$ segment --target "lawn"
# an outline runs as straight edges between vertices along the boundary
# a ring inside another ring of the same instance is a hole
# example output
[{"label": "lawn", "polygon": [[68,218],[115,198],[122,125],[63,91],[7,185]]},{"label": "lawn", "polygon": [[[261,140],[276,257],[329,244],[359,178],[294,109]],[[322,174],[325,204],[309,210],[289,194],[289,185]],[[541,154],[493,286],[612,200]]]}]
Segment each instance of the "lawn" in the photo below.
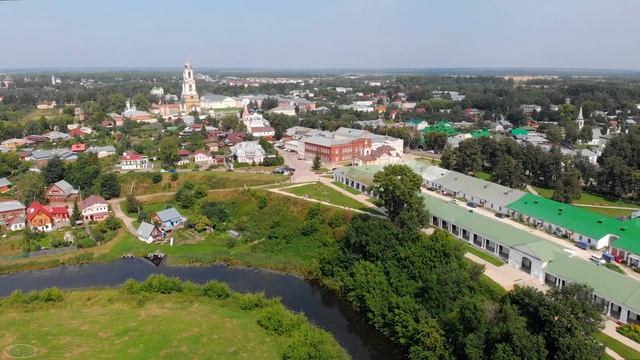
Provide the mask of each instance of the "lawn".
[{"label": "lawn", "polygon": [[300,196],[307,196],[310,198],[341,206],[367,211],[368,207],[364,204],[320,183],[313,183],[315,184],[310,184],[283,189],[283,191]]},{"label": "lawn", "polygon": [[337,181],[333,181],[332,184],[336,185],[336,186],[341,188],[351,193],[352,194],[357,195],[361,194],[361,192],[351,187]]},{"label": "lawn", "polygon": [[[210,193],[206,200],[222,204],[228,213],[228,221],[221,223],[214,222],[215,231],[211,233],[182,229],[176,232],[174,246],[155,244],[149,245],[132,236],[124,238],[114,245],[109,252],[100,256],[98,260],[107,260],[120,257],[125,254],[144,255],[159,250],[170,256],[169,261],[174,264],[209,263],[214,262],[237,263],[250,266],[288,271],[304,274],[311,274],[317,269],[319,256],[330,247],[337,246],[336,240],[344,231],[352,215],[347,211],[261,190],[230,190],[230,191]],[[176,205],[171,196],[165,196],[164,200],[143,203],[144,210],[148,213],[174,205],[185,217],[193,219],[201,213],[198,206],[185,209]],[[305,230],[307,215],[312,207],[320,207],[322,217],[313,232]],[[227,234],[227,230],[238,230],[242,236],[235,241]],[[265,208],[259,208],[258,202],[263,196],[267,199]]]},{"label": "lawn", "polygon": [[640,352],[633,349],[619,341],[601,332],[596,334],[596,338],[604,345],[612,350],[624,358],[628,360],[633,359],[640,359]]},{"label": "lawn", "polygon": [[606,267],[611,270],[612,270],[621,274],[625,274],[625,273],[617,264],[613,263],[608,263],[604,265]]},{"label": "lawn", "polygon": [[[230,298],[219,300],[199,295],[173,294],[166,295],[152,294],[130,295],[121,290],[88,290],[63,293],[63,300],[59,302],[24,304],[7,300],[0,304],[0,328],[4,329],[0,337],[0,347],[6,352],[12,345],[22,347],[21,355],[31,355],[35,349],[38,358],[62,359],[281,359],[288,346],[296,341],[295,336],[283,336],[270,333],[257,322],[267,311],[275,311],[283,307],[278,302],[266,301],[261,309],[241,310],[240,299],[250,296],[233,293]],[[295,332],[309,332],[323,339],[327,350],[341,358],[347,358],[346,354],[328,334],[303,320]]]},{"label": "lawn", "polygon": [[620,209],[602,208],[598,207],[580,206],[583,208],[587,210],[608,216],[617,218],[620,217],[624,217],[629,216],[632,212],[633,214],[634,210]]},{"label": "lawn", "polygon": [[468,244],[464,244],[465,248],[466,251],[481,258],[482,259],[496,266],[501,266],[505,264],[506,263],[489,254]]},{"label": "lawn", "polygon": [[488,181],[491,181],[491,174],[488,173],[483,171],[476,171],[474,174],[475,177]]},{"label": "lawn", "polygon": [[[610,199],[603,196],[586,192],[581,192],[581,198],[573,202],[574,204],[595,205],[638,208],[638,205],[623,200],[615,199]],[[552,198],[554,190],[549,188],[542,187],[536,186],[532,186],[540,195],[547,198]]]},{"label": "lawn", "polygon": [[240,170],[233,172],[215,171],[182,172],[178,173],[178,179],[172,182],[170,173],[162,173],[162,180],[158,183],[152,183],[152,176],[155,173],[128,173],[120,175],[120,181],[122,189],[122,196],[128,194],[133,190],[133,195],[141,195],[165,192],[172,192],[186,182],[190,181],[195,184],[205,184],[209,190],[231,188],[237,188],[245,186],[256,186],[272,184],[286,181],[287,177],[282,175],[266,173],[262,174],[248,172]]}]

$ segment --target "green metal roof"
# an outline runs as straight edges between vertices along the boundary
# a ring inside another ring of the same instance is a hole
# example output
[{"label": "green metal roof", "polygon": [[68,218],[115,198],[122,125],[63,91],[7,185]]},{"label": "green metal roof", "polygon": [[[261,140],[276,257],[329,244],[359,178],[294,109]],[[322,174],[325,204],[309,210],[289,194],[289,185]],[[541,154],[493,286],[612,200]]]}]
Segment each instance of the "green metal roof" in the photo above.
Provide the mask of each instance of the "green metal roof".
[{"label": "green metal roof", "polygon": [[526,135],[528,134],[528,130],[526,128],[520,127],[522,128],[516,128],[511,130],[511,134],[515,136],[518,135]]},{"label": "green metal roof", "polygon": [[624,224],[612,218],[584,209],[528,193],[509,205],[508,208],[549,223],[557,225],[578,233],[595,239],[599,239],[608,234],[611,234],[613,229],[619,228]]},{"label": "green metal roof", "polygon": [[431,214],[474,232],[526,253],[547,263],[544,271],[572,282],[585,284],[593,288],[596,295],[612,300],[618,304],[627,306],[636,313],[640,313],[640,282],[632,278],[591,262],[575,257],[564,251],[564,247],[528,232],[513,227],[500,221],[495,220],[485,216],[472,213],[466,208],[423,193],[426,206]]},{"label": "green metal roof", "polygon": [[488,129],[482,129],[480,130],[473,130],[471,134],[472,138],[476,138],[489,137],[491,136],[491,134]]},{"label": "green metal roof", "polygon": [[619,237],[610,244],[617,248],[640,255],[640,219],[621,221],[611,217],[598,214],[588,210],[531,194],[527,194],[507,206],[511,210],[563,227],[577,233],[596,239],[600,239],[609,233]]},{"label": "green metal roof", "polygon": [[457,130],[452,123],[445,121],[441,121],[436,124],[428,127],[422,130],[424,133],[428,133],[437,132],[445,133],[449,136],[453,136],[458,134]]},{"label": "green metal roof", "polygon": [[[432,196],[427,194],[423,194],[426,206],[432,215],[445,219],[456,225],[470,230],[490,239],[497,241],[506,246],[518,248],[543,261],[547,261],[553,258],[553,254],[559,251],[563,251],[563,247],[555,243],[547,241],[535,235],[528,232],[511,226],[500,221],[495,220],[483,215],[478,215],[470,211],[465,207],[454,204]],[[521,248],[524,244],[528,248]]]},{"label": "green metal roof", "polygon": [[640,312],[640,282],[629,277],[611,270],[603,266],[561,253],[557,253],[554,259],[547,264],[545,271],[559,276],[574,283],[582,283],[591,287],[598,296],[612,299],[619,304],[623,304],[629,307],[636,313]]}]

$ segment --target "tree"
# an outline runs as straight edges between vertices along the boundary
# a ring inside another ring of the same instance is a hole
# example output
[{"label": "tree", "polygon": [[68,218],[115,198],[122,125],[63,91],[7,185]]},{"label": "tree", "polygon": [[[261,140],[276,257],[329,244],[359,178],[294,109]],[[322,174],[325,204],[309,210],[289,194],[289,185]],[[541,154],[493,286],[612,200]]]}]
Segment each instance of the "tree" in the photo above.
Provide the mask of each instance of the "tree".
[{"label": "tree", "polygon": [[451,146],[447,144],[444,148],[441,157],[441,165],[443,168],[451,170],[455,165],[456,152],[454,150]]},{"label": "tree", "polygon": [[132,99],[132,105],[136,107],[136,109],[146,111],[148,110],[150,105],[148,100],[146,96],[141,93],[137,93],[139,94],[134,95]]},{"label": "tree", "polygon": [[80,154],[77,161],[70,165],[65,178],[70,184],[79,189],[83,195],[91,194],[94,189],[94,183],[101,173],[101,168],[100,163],[95,153],[89,153],[85,152]]},{"label": "tree", "polygon": [[623,159],[618,156],[610,156],[604,164],[600,168],[598,175],[598,187],[605,193],[620,198],[628,194],[631,190],[631,186],[633,182],[633,174],[631,169],[625,163]]},{"label": "tree", "polygon": [[126,196],[125,204],[125,208],[128,213],[133,214],[133,213],[137,213],[142,209],[142,205],[140,201],[131,194],[130,194]]},{"label": "tree", "polygon": [[571,146],[573,146],[577,142],[579,135],[578,125],[574,122],[570,122],[565,126],[565,130],[564,143]]},{"label": "tree", "polygon": [[28,204],[34,201],[44,202],[45,196],[45,182],[43,176],[39,173],[29,173],[22,175],[16,183],[16,190],[17,188],[18,197],[23,203]]},{"label": "tree", "polygon": [[72,226],[75,226],[76,222],[80,220],[81,220],[82,215],[79,208],[77,201],[77,199],[74,203],[72,211],[70,218],[70,222]]},{"label": "tree", "polygon": [[527,320],[527,327],[532,334],[540,335],[544,340],[549,354],[553,354],[555,359],[565,360],[574,359],[602,359],[604,348],[598,341],[595,335],[600,332],[603,327],[602,306],[593,301],[593,290],[584,285],[576,284],[567,284],[561,288],[554,287],[545,293],[530,287],[517,287],[507,295],[506,301],[514,305]]},{"label": "tree", "polygon": [[483,164],[483,160],[480,146],[479,146],[478,142],[472,139],[461,141],[456,151],[455,163],[453,165],[452,169],[466,174],[473,173],[481,168]]},{"label": "tree", "polygon": [[66,170],[65,171],[65,166],[60,157],[56,155],[49,160],[47,162],[46,166],[42,168],[41,172],[46,184],[52,184],[59,181],[64,179]]},{"label": "tree", "polygon": [[314,158],[312,166],[312,170],[317,171],[319,171],[321,167],[321,158],[319,154],[317,152]]},{"label": "tree", "polygon": [[551,143],[556,144],[560,144],[562,140],[562,133],[560,127],[556,125],[552,125],[547,131],[547,138]]},{"label": "tree", "polygon": [[522,165],[518,162],[508,155],[500,156],[492,177],[492,181],[494,181],[505,186],[513,188],[522,188],[525,181]]},{"label": "tree", "polygon": [[179,149],[178,144],[178,139],[174,136],[167,136],[162,138],[160,142],[159,149],[159,158],[164,166],[171,167],[175,166],[175,163],[180,160],[178,153]]},{"label": "tree", "polygon": [[262,110],[266,111],[274,108],[278,107],[279,103],[277,98],[270,97],[266,97],[268,98],[263,99],[261,106]]},{"label": "tree", "polygon": [[383,170],[376,173],[373,180],[374,185],[373,190],[383,202],[390,220],[397,225],[402,228],[410,230],[418,230],[427,222],[427,212],[424,205],[423,199],[420,195],[420,190],[422,183],[422,177],[414,172],[407,165],[388,165]]},{"label": "tree", "polygon": [[444,149],[447,144],[448,135],[446,133],[438,132],[429,132],[424,135],[424,139],[427,150],[432,150],[436,152],[440,152]]},{"label": "tree", "polygon": [[580,173],[572,163],[568,161],[565,161],[564,166],[564,170],[554,190],[553,197],[554,200],[562,202],[569,203],[580,198],[581,190],[581,184]]},{"label": "tree", "polygon": [[126,98],[123,94],[119,93],[118,93],[111,95],[109,98],[109,105],[108,111],[111,112],[117,113],[121,113],[124,111],[126,104]]},{"label": "tree", "polygon": [[592,127],[588,125],[584,125],[582,129],[581,128],[578,136],[579,140],[583,142],[583,143],[587,143],[591,141],[593,138],[593,131]]},{"label": "tree", "polygon": [[98,193],[106,199],[117,198],[120,194],[121,188],[118,176],[114,173],[106,173],[99,176],[96,181],[96,192]]},{"label": "tree", "polygon": [[241,127],[241,124],[238,118],[235,114],[231,113],[225,115],[222,119],[220,123],[220,126],[224,131],[237,130]]}]

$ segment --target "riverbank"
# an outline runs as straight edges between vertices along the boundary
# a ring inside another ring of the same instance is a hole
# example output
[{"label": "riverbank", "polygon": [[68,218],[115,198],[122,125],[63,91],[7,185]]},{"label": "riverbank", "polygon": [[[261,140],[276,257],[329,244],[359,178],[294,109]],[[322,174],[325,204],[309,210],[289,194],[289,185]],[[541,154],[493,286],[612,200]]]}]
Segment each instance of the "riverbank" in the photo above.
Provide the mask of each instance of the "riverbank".
[{"label": "riverbank", "polygon": [[[175,358],[276,359],[289,358],[294,359],[313,354],[323,354],[328,359],[347,359],[347,354],[328,333],[310,324],[304,316],[291,313],[277,300],[269,300],[258,294],[240,294],[231,291],[226,285],[216,282],[195,285],[157,276],[142,283],[128,282],[120,289],[85,290],[64,292],[44,291],[37,295],[13,295],[0,302],[0,327],[6,330],[0,340],[0,348],[12,350],[17,345],[24,345],[21,350],[32,349],[40,356],[55,358],[143,358],[166,359]],[[66,319],[62,323],[55,319]]]},{"label": "riverbank", "polygon": [[160,274],[200,284],[213,280],[226,283],[233,290],[239,292],[262,292],[268,298],[278,298],[287,309],[305,314],[312,323],[330,332],[354,359],[382,360],[403,358],[400,350],[387,339],[374,329],[343,299],[316,281],[310,281],[284,273],[219,265],[199,266],[167,266],[164,262],[157,267],[148,261],[140,259],[120,259],[110,263],[63,266],[39,271],[28,271],[2,276],[0,283],[0,296],[7,296],[17,289],[24,291],[40,290],[54,286],[63,289],[93,289],[110,288],[120,286],[130,278],[141,282],[154,274]]}]

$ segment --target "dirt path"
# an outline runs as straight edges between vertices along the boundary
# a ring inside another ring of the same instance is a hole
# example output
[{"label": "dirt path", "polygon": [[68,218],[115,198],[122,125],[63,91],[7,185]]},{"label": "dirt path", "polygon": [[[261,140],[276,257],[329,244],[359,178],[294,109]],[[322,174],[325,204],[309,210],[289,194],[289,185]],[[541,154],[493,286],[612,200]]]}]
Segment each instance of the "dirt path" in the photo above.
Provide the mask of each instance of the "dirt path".
[{"label": "dirt path", "polygon": [[526,190],[528,191],[532,194],[537,196],[541,196],[539,194],[531,185],[527,184],[526,186]]}]

